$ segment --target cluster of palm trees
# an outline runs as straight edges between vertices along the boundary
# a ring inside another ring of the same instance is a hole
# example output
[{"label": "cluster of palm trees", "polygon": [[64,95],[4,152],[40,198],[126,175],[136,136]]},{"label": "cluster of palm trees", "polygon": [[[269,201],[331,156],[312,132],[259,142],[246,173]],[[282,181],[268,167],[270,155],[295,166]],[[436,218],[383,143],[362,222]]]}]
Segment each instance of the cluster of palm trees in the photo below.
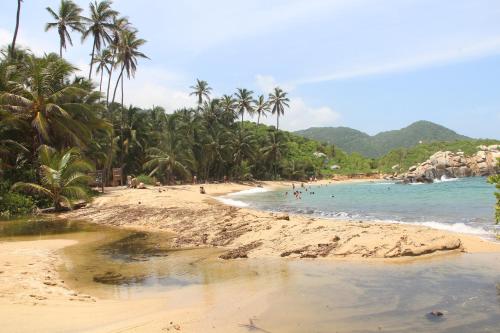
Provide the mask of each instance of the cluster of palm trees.
[{"label": "cluster of palm trees", "polygon": [[112,9],[112,2],[108,0],[94,1],[89,4],[89,17],[82,16],[83,9],[71,0],[61,0],[59,8],[55,10],[49,7],[46,8],[52,17],[54,21],[46,24],[45,30],[57,30],[59,37],[59,54],[62,58],[62,51],[67,49],[67,43],[73,45],[70,32],[80,33],[82,42],[88,39],[92,39],[92,48],[88,80],[92,79],[94,64],[96,68],[96,75],[100,74],[99,89],[101,93],[104,73],[108,76],[106,95],[106,105],[109,105],[110,97],[110,92],[113,70],[118,68],[119,74],[115,83],[111,102],[114,102],[119,84],[121,84],[122,92],[122,105],[123,103],[123,81],[125,72],[128,79],[135,74],[137,67],[137,59],[148,57],[138,49],[145,43],[144,39],[138,38],[137,29],[133,27],[126,17],[121,16],[117,11]]},{"label": "cluster of palm trees", "polygon": [[[251,116],[257,115],[257,125],[260,125],[260,119],[262,116],[266,117],[269,112],[276,115],[276,130],[279,130],[279,118],[284,115],[285,109],[289,107],[290,100],[287,96],[287,92],[283,91],[280,87],[275,87],[273,92],[269,94],[267,102],[264,95],[259,95],[256,100],[253,97],[253,91],[242,88],[238,88],[234,96],[230,95],[224,95],[219,99],[217,99],[217,104],[221,104],[224,109],[228,112],[232,112],[236,111],[241,118],[241,123],[243,123],[245,112]],[[193,90],[190,95],[196,96],[199,110],[200,109],[204,101],[210,102],[210,94],[212,90],[206,81],[197,79],[196,85],[189,87]]]},{"label": "cluster of palm trees", "polygon": [[[36,198],[40,196],[48,198],[56,209],[71,205],[71,200],[88,197],[87,173],[94,169],[109,171],[113,167],[121,167],[126,175],[149,175],[166,184],[178,181],[190,181],[195,174],[200,180],[242,179],[246,178],[269,179],[281,177],[299,179],[319,172],[323,162],[312,157],[315,151],[334,152],[329,146],[279,130],[279,120],[289,106],[288,94],[278,87],[267,98],[261,95],[254,99],[253,92],[247,89],[239,89],[233,94],[215,98],[207,81],[199,80],[190,88],[197,99],[197,107],[180,109],[168,115],[162,107],[147,109],[123,105],[123,79],[133,77],[137,69],[138,59],[147,57],[140,50],[145,41],[137,37],[137,31],[127,20],[112,9],[110,0],[94,1],[89,6],[89,18],[82,16],[83,10],[70,0],[62,0],[58,9],[46,8],[54,20],[46,24],[46,31],[57,30],[59,37],[59,54],[51,53],[39,57],[15,45],[16,35],[11,45],[0,54],[0,194],[6,188],[25,192]],[[75,32],[81,34],[81,40],[92,39],[89,77],[77,77],[78,70],[63,58],[63,51],[73,44],[72,36]],[[276,127],[259,124],[261,119],[270,113],[276,116]],[[245,116],[257,117],[257,123],[246,121]],[[116,101],[117,91],[121,88],[121,102]],[[92,81],[94,72],[97,76],[97,84]]]}]

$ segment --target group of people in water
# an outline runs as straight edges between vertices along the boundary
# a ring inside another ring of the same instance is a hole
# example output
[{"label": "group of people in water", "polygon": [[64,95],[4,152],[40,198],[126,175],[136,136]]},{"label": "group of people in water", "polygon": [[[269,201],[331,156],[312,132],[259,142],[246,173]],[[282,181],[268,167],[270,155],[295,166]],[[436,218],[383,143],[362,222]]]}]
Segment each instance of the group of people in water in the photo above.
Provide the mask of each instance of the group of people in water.
[{"label": "group of people in water", "polygon": [[[293,182],[292,185],[293,195],[295,196],[296,200],[300,200],[303,198],[301,197],[303,193],[302,190],[296,189],[295,185]],[[303,182],[302,184],[301,182],[300,188],[305,190],[303,191],[309,193],[309,195],[314,195],[315,193],[316,192],[312,191],[311,192],[312,188],[310,185],[308,189]],[[288,196],[288,192],[289,191],[285,192],[285,196]]]}]

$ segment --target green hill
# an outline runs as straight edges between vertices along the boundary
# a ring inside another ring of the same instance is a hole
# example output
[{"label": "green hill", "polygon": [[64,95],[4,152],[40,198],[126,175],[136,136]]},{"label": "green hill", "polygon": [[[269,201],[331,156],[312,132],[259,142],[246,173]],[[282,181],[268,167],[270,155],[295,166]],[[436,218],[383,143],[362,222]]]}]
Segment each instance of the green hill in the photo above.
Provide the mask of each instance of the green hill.
[{"label": "green hill", "polygon": [[382,156],[386,154],[393,149],[413,147],[421,142],[426,143],[441,141],[445,141],[470,140],[470,138],[459,134],[443,126],[427,121],[418,121],[402,129],[382,132],[372,136],[357,130],[346,127],[315,127],[295,132],[297,134],[309,138],[335,145],[348,153],[357,152],[365,156],[374,158]]}]

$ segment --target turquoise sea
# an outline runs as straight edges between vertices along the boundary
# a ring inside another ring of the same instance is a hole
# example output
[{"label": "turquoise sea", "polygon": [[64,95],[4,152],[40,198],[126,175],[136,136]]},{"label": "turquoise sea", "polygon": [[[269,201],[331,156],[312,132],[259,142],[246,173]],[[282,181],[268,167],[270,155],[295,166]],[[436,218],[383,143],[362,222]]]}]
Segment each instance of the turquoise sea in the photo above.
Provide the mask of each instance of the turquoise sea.
[{"label": "turquoise sea", "polygon": [[306,184],[303,189],[300,183],[295,183],[296,189],[302,192],[298,200],[294,195],[291,187],[273,191],[260,188],[231,194],[220,198],[222,202],[242,207],[250,207],[263,210],[311,215],[327,218],[346,220],[366,220],[421,224],[436,228],[474,234],[489,235],[500,228],[494,224],[495,187],[488,183],[484,177],[473,177],[468,178],[442,180],[431,184],[400,184],[384,181],[371,181],[356,183],[345,183],[324,185]]}]

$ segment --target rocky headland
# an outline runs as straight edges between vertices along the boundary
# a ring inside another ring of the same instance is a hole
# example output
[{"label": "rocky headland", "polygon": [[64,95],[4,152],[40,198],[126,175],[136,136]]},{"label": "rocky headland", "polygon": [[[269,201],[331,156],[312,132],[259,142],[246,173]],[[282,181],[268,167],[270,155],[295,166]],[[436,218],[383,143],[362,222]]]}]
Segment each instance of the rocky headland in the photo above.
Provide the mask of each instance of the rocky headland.
[{"label": "rocky headland", "polygon": [[488,146],[478,146],[478,150],[474,155],[466,156],[463,152],[439,151],[432,155],[429,159],[422,163],[410,167],[407,172],[402,175],[398,178],[405,183],[428,183],[432,182],[436,179],[447,178],[458,178],[474,176],[487,176],[495,174],[499,172],[499,167],[498,158],[500,158],[500,145],[492,145]]}]

